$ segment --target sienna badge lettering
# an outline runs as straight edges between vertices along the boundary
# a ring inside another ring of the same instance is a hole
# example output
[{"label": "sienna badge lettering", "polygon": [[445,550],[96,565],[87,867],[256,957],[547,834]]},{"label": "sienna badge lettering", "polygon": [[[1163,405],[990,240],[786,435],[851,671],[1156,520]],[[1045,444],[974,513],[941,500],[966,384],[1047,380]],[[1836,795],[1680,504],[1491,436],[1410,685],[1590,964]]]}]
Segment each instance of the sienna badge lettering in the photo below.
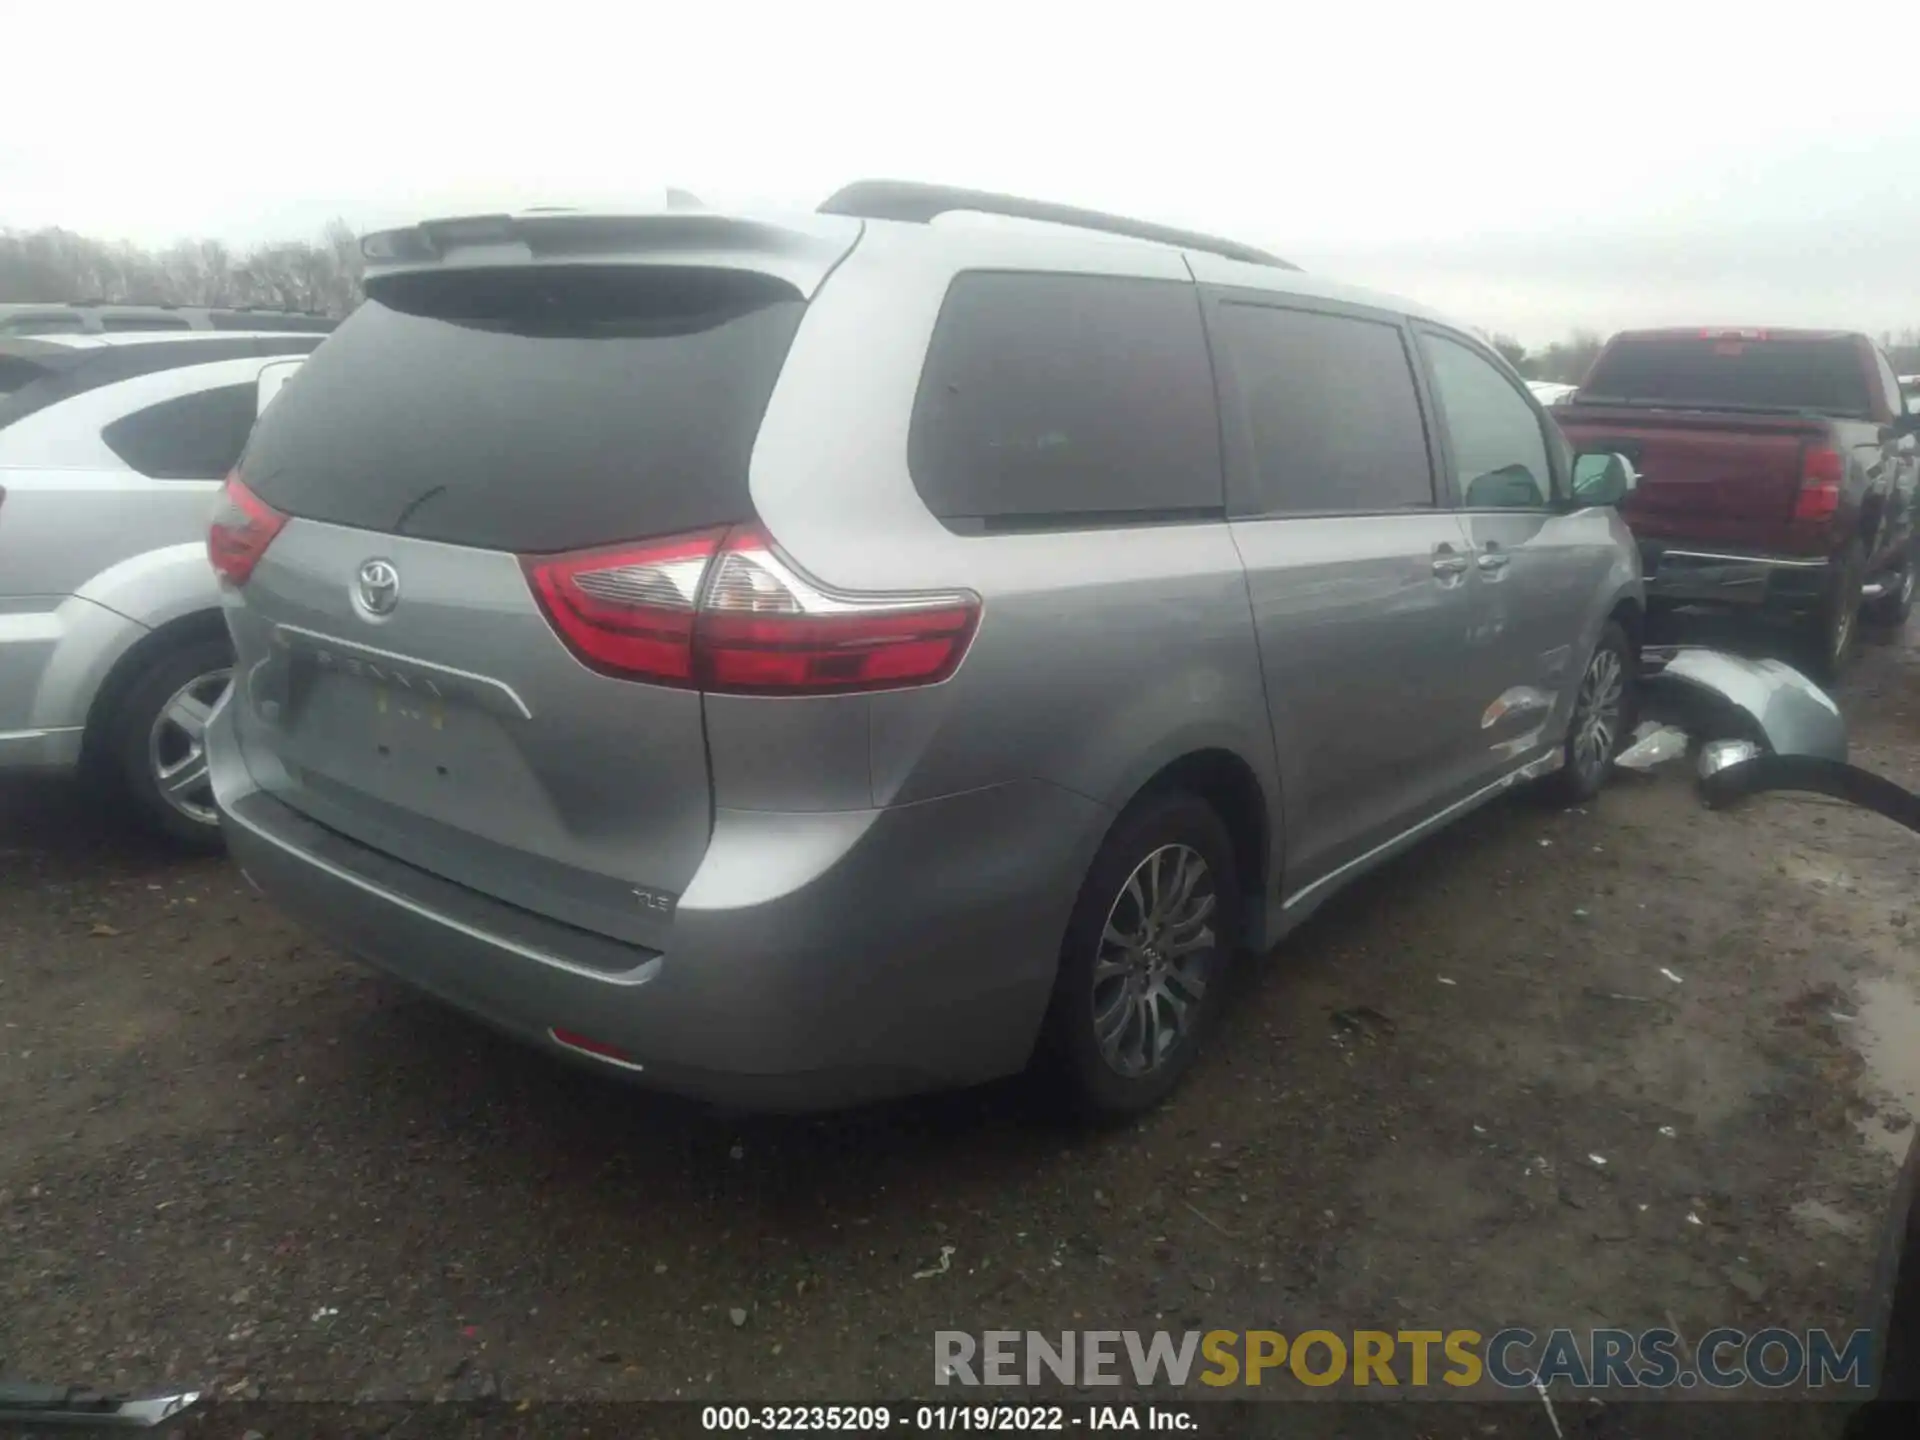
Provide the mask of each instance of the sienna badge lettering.
[{"label": "sienna badge lettering", "polygon": [[354,590],[354,599],[357,607],[369,618],[384,618],[390,615],[397,606],[400,596],[400,583],[397,571],[391,563],[383,559],[370,559],[362,564],[357,574]]}]

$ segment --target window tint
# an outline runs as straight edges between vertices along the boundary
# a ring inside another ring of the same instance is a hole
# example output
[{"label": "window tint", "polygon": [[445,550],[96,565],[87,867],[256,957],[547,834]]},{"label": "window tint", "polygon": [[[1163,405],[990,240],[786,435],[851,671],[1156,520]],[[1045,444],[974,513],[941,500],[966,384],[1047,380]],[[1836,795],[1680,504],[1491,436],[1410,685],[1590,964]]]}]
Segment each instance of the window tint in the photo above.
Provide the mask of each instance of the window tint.
[{"label": "window tint", "polygon": [[981,521],[991,528],[1150,520],[1222,513],[1224,502],[1217,413],[1197,294],[1190,283],[1085,276],[982,272],[957,276],[944,302],[921,379],[910,434],[909,462],[915,485],[932,512],[946,521]]},{"label": "window tint", "polygon": [[63,314],[43,314],[12,317],[0,325],[0,332],[19,335],[38,335],[81,332],[85,329],[83,320],[79,315]]},{"label": "window tint", "polygon": [[155,479],[221,479],[238,462],[256,415],[256,384],[248,383],[203,391],[161,402],[112,422],[102,432],[103,441],[134,470]]},{"label": "window tint", "polygon": [[752,514],[747,469],[762,419],[805,307],[790,285],[762,275],[722,270],[582,266],[420,274],[389,279],[341,325],[265,410],[246,456],[247,482],[268,504],[297,517],[493,550],[550,553],[745,520]]},{"label": "window tint", "polygon": [[1869,411],[1867,386],[1855,345],[1849,340],[1754,339],[1628,335],[1609,344],[1582,385],[1580,399],[1589,402],[1626,401],[1700,408],[1808,409],[1827,414],[1865,417]]},{"label": "window tint", "polygon": [[1546,440],[1537,413],[1499,370],[1465,344],[1426,334],[1422,339],[1434,380],[1461,504],[1471,508],[1539,508],[1550,504],[1553,491]]},{"label": "window tint", "polygon": [[259,315],[243,313],[214,312],[208,317],[211,329],[220,330],[306,333],[326,333],[334,329],[337,322],[329,318],[317,316]]},{"label": "window tint", "polygon": [[1230,389],[1252,458],[1251,494],[1234,499],[1236,511],[1263,513],[1393,510],[1434,505],[1429,456],[1410,365],[1398,328],[1390,324],[1330,314],[1229,302],[1219,312]]},{"label": "window tint", "polygon": [[44,377],[47,373],[46,369],[32,360],[16,356],[0,355],[0,396],[4,396],[22,388]]},{"label": "window tint", "polygon": [[62,400],[134,377],[163,370],[251,356],[309,354],[320,342],[319,337],[291,335],[258,338],[231,337],[188,340],[165,338],[146,343],[70,351],[58,362],[51,354],[36,357],[50,373],[38,380],[31,379],[9,394],[0,394],[0,429]]},{"label": "window tint", "polygon": [[168,316],[135,316],[104,316],[101,322],[102,330],[112,332],[182,330],[191,328],[189,322],[184,318]]}]

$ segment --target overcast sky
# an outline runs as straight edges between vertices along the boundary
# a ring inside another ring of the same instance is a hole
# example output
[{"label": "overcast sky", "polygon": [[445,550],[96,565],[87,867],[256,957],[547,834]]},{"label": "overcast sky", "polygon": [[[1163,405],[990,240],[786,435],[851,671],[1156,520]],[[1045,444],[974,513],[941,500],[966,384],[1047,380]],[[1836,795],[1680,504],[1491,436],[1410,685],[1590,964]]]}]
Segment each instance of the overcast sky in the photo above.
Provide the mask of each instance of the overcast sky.
[{"label": "overcast sky", "polygon": [[813,204],[852,177],[914,178],[1038,196],[1236,235],[1321,272],[1406,294],[1537,344],[1572,328],[1691,321],[1920,327],[1920,9],[1832,0],[1790,24],[1761,7],[1611,4],[1118,3],[766,4],[407,3],[313,4],[0,0],[8,123],[0,129],[0,227],[55,226],[150,244],[206,235],[240,243],[308,235],[335,215],[363,230],[429,213],[652,196],[669,183],[719,203]]}]

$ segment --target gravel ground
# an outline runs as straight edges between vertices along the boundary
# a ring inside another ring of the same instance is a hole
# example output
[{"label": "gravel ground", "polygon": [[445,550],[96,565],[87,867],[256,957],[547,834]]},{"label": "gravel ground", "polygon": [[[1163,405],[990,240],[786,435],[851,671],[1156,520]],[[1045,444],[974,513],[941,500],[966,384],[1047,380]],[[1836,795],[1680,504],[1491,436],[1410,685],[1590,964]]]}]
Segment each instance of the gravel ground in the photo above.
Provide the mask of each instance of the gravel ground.
[{"label": "gravel ground", "polygon": [[[1338,899],[1248,980],[1241,1005],[1186,1088],[1137,1127],[1091,1135],[1061,1131],[1018,1083],[824,1119],[742,1119],[639,1093],[520,1049],[346,961],[275,914],[225,862],[169,859],[59,786],[0,791],[0,1373],[124,1386],[171,1378],[270,1399],[848,1399],[930,1393],[934,1329],[1661,1325],[1851,1325],[1920,1085],[1920,846],[1879,819],[1818,802],[1771,799],[1734,814],[1705,813],[1679,773],[1622,779],[1586,811],[1554,813],[1521,796],[1474,817]],[[1908,785],[1920,784],[1920,657],[1903,641],[1873,646],[1844,688],[1859,760]]]}]

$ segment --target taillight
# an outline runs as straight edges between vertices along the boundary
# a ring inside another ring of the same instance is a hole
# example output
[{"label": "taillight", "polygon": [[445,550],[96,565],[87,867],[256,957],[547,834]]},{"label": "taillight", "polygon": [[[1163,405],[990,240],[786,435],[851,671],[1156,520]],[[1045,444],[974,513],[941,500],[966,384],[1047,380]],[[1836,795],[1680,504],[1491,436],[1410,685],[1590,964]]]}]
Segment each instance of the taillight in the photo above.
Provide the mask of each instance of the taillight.
[{"label": "taillight", "polygon": [[666,540],[551,557],[522,557],[521,564],[546,615],[576,656],[591,668],[610,675],[684,686],[693,683],[692,649],[695,609],[704,575],[724,533],[718,530]]},{"label": "taillight", "polygon": [[521,562],[544,612],[578,658],[603,674],[725,693],[792,695],[847,693],[936,683],[953,674],[968,648],[979,617],[979,598],[966,591],[868,595],[830,590],[804,576],[755,525],[644,544],[554,557],[524,557]]},{"label": "taillight", "polygon": [[1844,459],[1839,452],[1827,447],[1810,447],[1805,453],[1801,485],[1795,502],[1794,517],[1798,521],[1821,523],[1832,519],[1839,510],[1845,467]]},{"label": "taillight", "polygon": [[222,579],[238,587],[245,584],[268,547],[287,522],[287,518],[262,501],[243,483],[237,470],[229,474],[211,520],[207,541],[208,555],[214,569]]},{"label": "taillight", "polygon": [[758,528],[742,527],[729,534],[700,608],[697,646],[703,684],[713,690],[756,693],[810,693],[860,691],[939,682],[954,673],[969,644],[980,612],[978,597],[962,592],[884,596],[830,592],[799,574]]}]

